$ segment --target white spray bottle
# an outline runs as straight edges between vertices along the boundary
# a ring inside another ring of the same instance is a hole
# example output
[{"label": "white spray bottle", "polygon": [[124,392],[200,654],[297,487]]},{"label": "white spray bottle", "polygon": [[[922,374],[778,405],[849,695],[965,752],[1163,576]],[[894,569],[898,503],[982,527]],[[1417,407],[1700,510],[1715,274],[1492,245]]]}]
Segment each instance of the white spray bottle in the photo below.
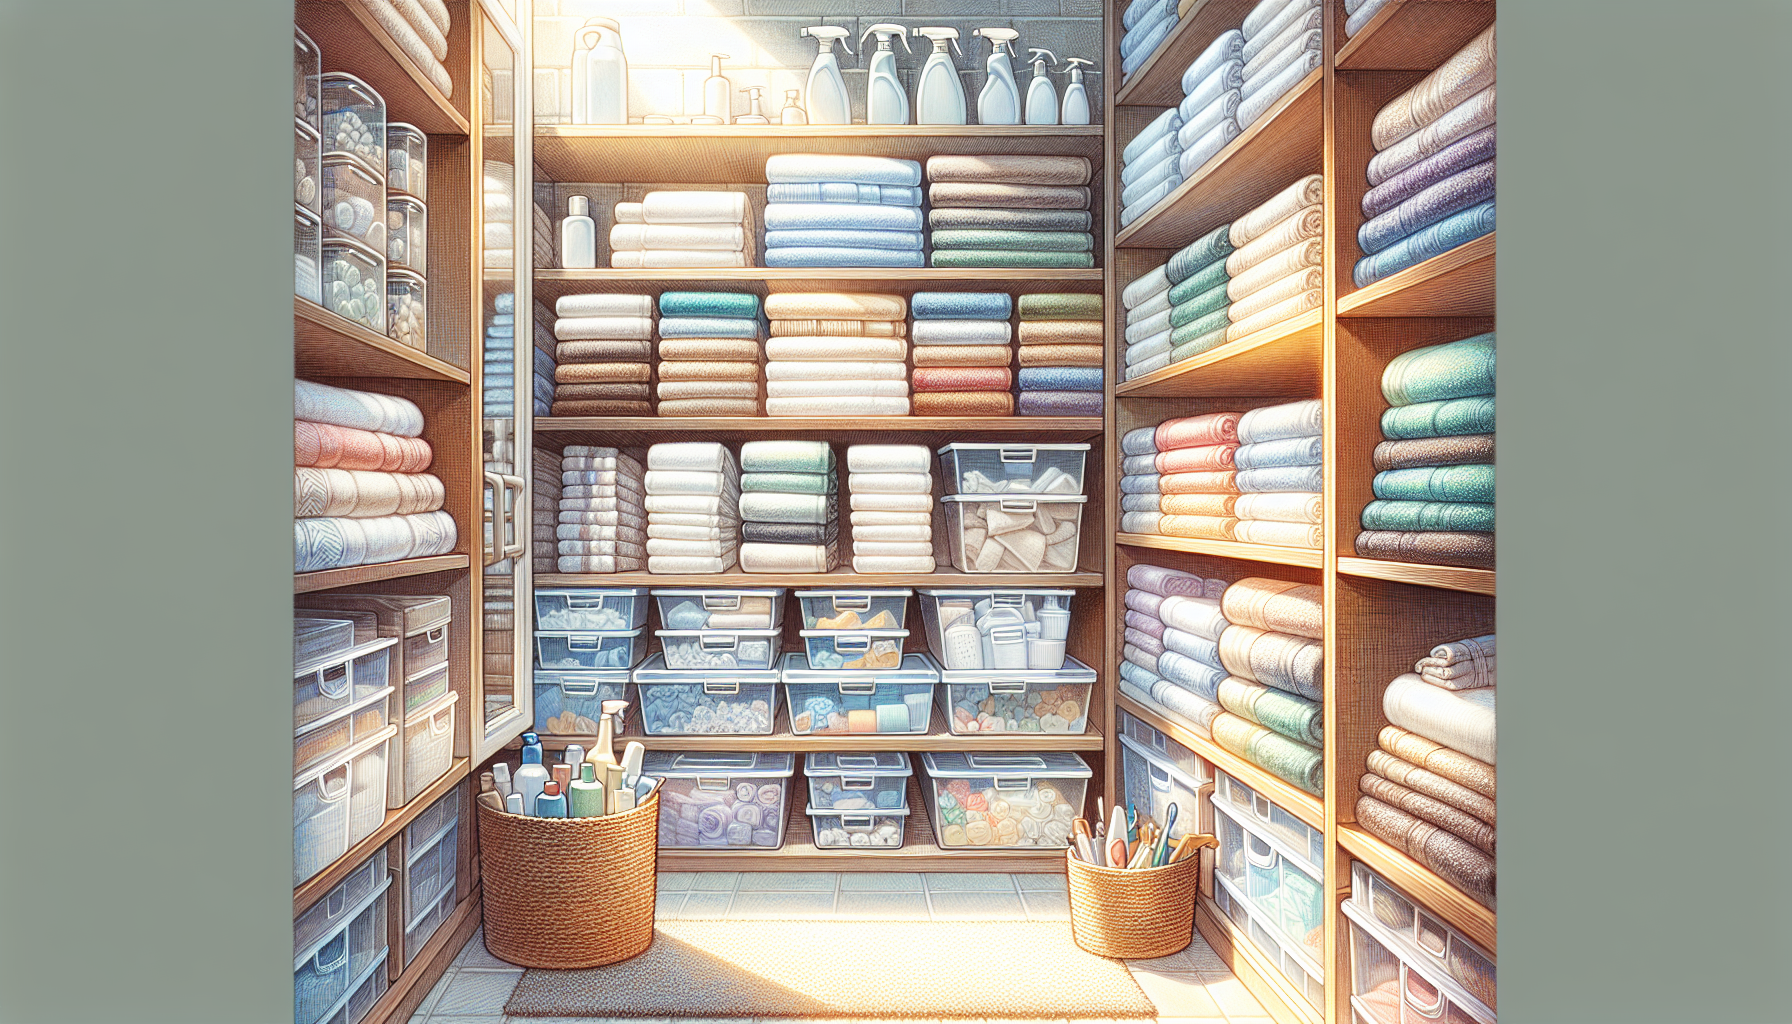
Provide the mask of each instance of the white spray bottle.
[{"label": "white spray bottle", "polygon": [[1051,50],[1040,47],[1031,47],[1028,52],[1032,55],[1033,73],[1027,91],[1025,114],[1026,123],[1030,125],[1054,125],[1058,123],[1059,107],[1055,86],[1049,78],[1047,56],[1054,64],[1058,59]]},{"label": "white spray bottle", "polygon": [[908,124],[910,116],[909,100],[898,75],[892,44],[895,38],[902,39],[906,51],[913,53],[907,41],[907,29],[900,25],[882,23],[872,25],[861,34],[861,55],[865,52],[864,39],[874,33],[878,40],[868,62],[869,78],[867,89],[867,124]]},{"label": "white spray bottle", "polygon": [[976,28],[972,34],[991,41],[992,50],[986,61],[986,82],[979,95],[977,106],[979,123],[985,125],[1012,125],[1021,123],[1020,95],[1012,64],[1013,44],[1020,34],[1015,29],[993,28]]},{"label": "white spray bottle", "polygon": [[947,45],[963,54],[957,43],[958,29],[949,27],[917,27],[912,34],[930,39],[934,49],[921,70],[915,103],[917,124],[965,125],[967,116],[967,100],[957,69]]},{"label": "white spray bottle", "polygon": [[1081,58],[1072,57],[1066,59],[1065,63],[1069,68],[1069,80],[1063,95],[1061,110],[1061,123],[1067,125],[1086,125],[1091,123],[1091,111],[1089,99],[1083,78],[1083,69],[1077,65],[1086,65],[1093,67],[1094,62]]},{"label": "white spray bottle", "polygon": [[851,124],[851,107],[844,80],[832,47],[837,42],[850,55],[844,40],[850,36],[850,30],[844,27],[823,25],[803,28],[799,34],[818,40],[818,54],[808,74],[805,89],[808,121],[813,124]]}]

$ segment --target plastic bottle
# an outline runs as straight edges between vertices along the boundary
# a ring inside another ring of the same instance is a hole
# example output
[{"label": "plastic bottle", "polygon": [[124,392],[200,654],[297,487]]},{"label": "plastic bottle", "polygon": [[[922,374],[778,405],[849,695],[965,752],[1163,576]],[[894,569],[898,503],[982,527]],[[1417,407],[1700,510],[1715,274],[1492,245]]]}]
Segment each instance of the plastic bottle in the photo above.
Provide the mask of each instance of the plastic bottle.
[{"label": "plastic bottle", "polygon": [[643,744],[637,741],[630,741],[625,746],[621,762],[624,772],[624,785],[631,787],[639,780],[645,753]]},{"label": "plastic bottle", "polygon": [[975,29],[972,34],[990,40],[992,48],[986,62],[986,81],[978,96],[977,109],[979,123],[985,125],[1011,125],[1020,123],[1021,115],[1020,96],[1012,65],[1013,45],[1019,34],[1017,30],[991,27]]},{"label": "plastic bottle", "polygon": [[573,768],[570,764],[561,763],[549,766],[552,780],[559,785],[563,794],[568,790],[572,776]]},{"label": "plastic bottle", "polygon": [[626,124],[628,120],[628,70],[618,22],[607,18],[595,17],[587,20],[577,33],[571,68],[572,122],[576,124]]},{"label": "plastic bottle", "polygon": [[811,124],[851,124],[851,106],[843,77],[833,50],[834,43],[838,43],[851,55],[844,41],[851,33],[846,27],[824,25],[804,28],[799,34],[818,40],[818,52],[807,78],[805,86],[807,116]]},{"label": "plastic bottle", "polygon": [[751,86],[738,91],[748,94],[749,100],[749,113],[740,116],[735,119],[735,123],[739,124],[770,125],[770,119],[763,112],[763,98],[764,86]]},{"label": "plastic bottle", "polygon": [[574,743],[569,743],[564,750],[563,759],[564,763],[573,766],[572,770],[576,775],[579,766],[584,760],[584,746]]},{"label": "plastic bottle", "polygon": [[799,101],[801,93],[799,89],[786,90],[786,102],[780,113],[780,123],[784,125],[806,125],[808,122],[806,114]]},{"label": "plastic bottle", "polygon": [[515,791],[522,796],[523,814],[535,815],[535,803],[547,782],[551,780],[550,772],[542,762],[543,753],[538,734],[531,731],[524,733],[520,765],[513,775],[512,781]]},{"label": "plastic bottle", "polygon": [[518,792],[512,792],[505,799],[505,809],[508,813],[519,814],[525,814],[522,794]]},{"label": "plastic bottle", "polygon": [[568,199],[568,215],[563,219],[561,235],[561,267],[567,269],[596,268],[596,227],[594,221],[589,215],[589,197],[576,195]]},{"label": "plastic bottle", "polygon": [[476,798],[479,802],[499,811],[504,811],[504,797],[496,791],[492,772],[481,772],[480,783],[480,791]]},{"label": "plastic bottle", "polygon": [[602,783],[597,777],[596,766],[588,762],[580,764],[581,772],[580,778],[571,782],[568,792],[569,806],[569,817],[599,817],[604,815],[605,797]]},{"label": "plastic bottle", "polygon": [[726,54],[711,53],[711,74],[703,83],[703,123],[716,124],[726,124],[731,121],[732,87],[730,81],[721,73],[721,61],[730,56]]},{"label": "plastic bottle", "polygon": [[1031,47],[1028,52],[1032,54],[1033,72],[1027,91],[1025,113],[1026,123],[1030,125],[1054,125],[1058,123],[1059,105],[1055,87],[1049,76],[1047,58],[1056,63],[1057,58],[1053,51],[1040,47]]},{"label": "plastic bottle", "polygon": [[1072,57],[1066,59],[1065,63],[1069,68],[1069,80],[1063,95],[1060,122],[1066,125],[1086,125],[1091,123],[1091,111],[1089,99],[1083,78],[1083,69],[1077,65],[1086,65],[1093,67],[1094,62],[1081,58]]},{"label": "plastic bottle", "polygon": [[563,818],[568,817],[567,797],[561,790],[559,783],[551,780],[544,784],[543,792],[536,798],[534,816],[546,818],[554,817]]},{"label": "plastic bottle", "polygon": [[913,53],[907,41],[907,29],[899,25],[880,22],[869,27],[860,35],[861,53],[864,53],[864,39],[874,33],[878,41],[868,63],[869,77],[867,88],[867,124],[908,124],[910,116],[908,97],[899,77],[893,51],[893,41],[898,38],[902,40],[906,51]]},{"label": "plastic bottle", "polygon": [[499,762],[492,765],[492,773],[494,780],[494,787],[501,797],[507,798],[514,790],[508,763]]},{"label": "plastic bottle", "polygon": [[913,30],[913,35],[927,37],[933,43],[933,50],[923,67],[917,87],[915,107],[917,124],[965,125],[967,115],[966,98],[956,67],[948,50],[948,44],[962,54],[957,42],[959,34],[957,29],[948,27],[920,27]]}]

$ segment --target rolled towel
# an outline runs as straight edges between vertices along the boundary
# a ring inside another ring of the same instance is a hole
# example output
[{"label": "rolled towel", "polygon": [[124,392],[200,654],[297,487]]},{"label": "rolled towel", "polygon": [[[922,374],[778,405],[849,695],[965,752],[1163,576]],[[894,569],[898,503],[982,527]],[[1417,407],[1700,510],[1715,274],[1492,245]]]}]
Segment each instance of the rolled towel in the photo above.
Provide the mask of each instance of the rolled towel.
[{"label": "rolled towel", "polygon": [[1180,154],[1181,144],[1177,135],[1173,133],[1164,135],[1153,144],[1142,150],[1137,157],[1122,166],[1120,178],[1123,186],[1130,186],[1151,175],[1166,161],[1172,161]]},{"label": "rolled towel", "polygon": [[1240,90],[1227,90],[1219,94],[1205,106],[1195,110],[1186,118],[1177,135],[1178,150],[1170,156],[1179,161],[1181,152],[1195,147],[1199,140],[1223,124],[1229,122],[1236,124],[1241,94]]},{"label": "rolled towel", "polygon": [[[1323,640],[1323,592],[1320,586],[1264,578],[1252,577],[1237,581],[1228,587],[1219,602],[1225,622],[1271,632],[1286,633],[1314,640]],[[1165,616],[1166,623],[1175,625]]]},{"label": "rolled towel", "polygon": [[1494,83],[1497,63],[1495,25],[1490,26],[1419,82],[1386,105],[1377,113],[1371,125],[1370,138],[1376,150],[1384,150],[1421,128],[1433,122],[1474,94]]},{"label": "rolled towel", "polygon": [[1246,41],[1245,33],[1234,27],[1220,33],[1185,70],[1181,79],[1181,87],[1185,94],[1195,91],[1199,84],[1217,69],[1231,61],[1241,59],[1244,45]]},{"label": "rolled towel", "polygon": [[855,155],[802,153],[798,154],[775,154],[767,159],[765,167],[766,181],[776,184],[844,181],[865,184],[901,186],[919,186],[922,179],[922,166],[918,162],[894,158]]}]

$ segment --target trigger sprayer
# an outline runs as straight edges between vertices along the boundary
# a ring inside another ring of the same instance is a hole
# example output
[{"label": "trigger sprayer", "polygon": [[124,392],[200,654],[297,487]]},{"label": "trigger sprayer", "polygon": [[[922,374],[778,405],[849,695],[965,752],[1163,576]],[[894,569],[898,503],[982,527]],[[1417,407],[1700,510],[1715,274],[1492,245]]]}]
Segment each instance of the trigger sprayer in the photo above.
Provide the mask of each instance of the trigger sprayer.
[{"label": "trigger sprayer", "polygon": [[1013,45],[1019,34],[1016,30],[1003,28],[978,28],[972,34],[987,39],[991,42],[991,51],[986,61],[986,82],[979,95],[977,106],[979,123],[986,125],[1019,125],[1021,118],[1020,97],[1012,63]]},{"label": "trigger sprayer", "polygon": [[846,88],[833,48],[837,42],[850,56],[853,52],[844,44],[851,31],[845,27],[823,25],[803,28],[799,34],[818,40],[818,53],[808,75],[805,88],[808,120],[814,124],[849,124],[851,120],[851,108]]},{"label": "trigger sprayer", "polygon": [[880,23],[868,27],[860,37],[861,53],[865,53],[864,42],[866,37],[875,34],[877,38],[876,48],[871,53],[869,63],[869,80],[867,86],[867,124],[908,124],[910,115],[908,98],[897,73],[893,50],[893,39],[901,38],[906,51],[913,53],[907,41],[907,29],[900,25]]},{"label": "trigger sprayer", "polygon": [[933,50],[922,69],[916,95],[916,124],[965,125],[967,120],[966,97],[948,46],[963,54],[957,43],[958,29],[949,27],[920,27],[913,30],[914,35],[928,38],[933,43]]},{"label": "trigger sprayer", "polygon": [[1054,64],[1058,58],[1051,50],[1041,47],[1033,47],[1029,49],[1034,71],[1027,90],[1025,113],[1026,123],[1030,125],[1054,125],[1058,123],[1059,105],[1055,87],[1048,75],[1048,57]]},{"label": "trigger sprayer", "polygon": [[1091,121],[1091,112],[1088,95],[1083,79],[1083,69],[1077,65],[1086,65],[1092,68],[1094,62],[1083,58],[1071,57],[1064,61],[1069,70],[1069,79],[1062,98],[1061,115],[1061,123],[1067,125],[1088,125]]}]

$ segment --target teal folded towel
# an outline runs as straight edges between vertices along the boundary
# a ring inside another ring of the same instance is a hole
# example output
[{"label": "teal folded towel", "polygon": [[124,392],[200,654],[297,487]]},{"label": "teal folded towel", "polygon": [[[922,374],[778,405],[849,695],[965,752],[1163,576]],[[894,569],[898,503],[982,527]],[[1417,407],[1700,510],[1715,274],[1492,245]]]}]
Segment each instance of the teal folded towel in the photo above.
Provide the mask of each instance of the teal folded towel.
[{"label": "teal folded towel", "polygon": [[1169,290],[1168,299],[1173,304],[1185,302],[1214,288],[1225,286],[1230,279],[1226,269],[1226,260],[1215,261],[1191,276],[1177,283]]},{"label": "teal folded towel", "polygon": [[1493,502],[1495,493],[1495,467],[1491,465],[1461,465],[1457,466],[1401,469],[1381,472],[1373,478],[1372,487],[1376,497],[1385,500],[1451,502]]},{"label": "teal folded towel", "polygon": [[1385,439],[1394,440],[1491,433],[1495,431],[1495,400],[1491,395],[1421,403],[1387,409],[1382,415],[1381,428]]},{"label": "teal folded towel", "polygon": [[1219,285],[1181,303],[1173,299],[1170,321],[1172,328],[1193,322],[1216,312],[1224,312],[1229,305],[1226,283],[1222,281]]},{"label": "teal folded towel", "polygon": [[1491,332],[1453,342],[1416,349],[1401,354],[1391,361],[1384,371],[1381,384],[1383,395],[1391,406],[1404,406],[1419,403],[1495,394],[1495,333]]},{"label": "teal folded towel", "polygon": [[1493,532],[1495,528],[1495,505],[1468,502],[1389,501],[1371,501],[1365,508],[1361,518],[1363,529],[1371,531],[1422,532]]},{"label": "teal folded towel", "polygon": [[1227,308],[1222,308],[1213,312],[1174,328],[1171,335],[1172,346],[1178,346],[1216,332],[1220,333],[1223,339],[1224,331],[1230,322]]},{"label": "teal folded towel", "polygon": [[1227,329],[1222,325],[1204,334],[1174,345],[1170,353],[1170,362],[1175,363],[1221,346],[1226,342]]},{"label": "teal folded towel", "polygon": [[1187,279],[1218,260],[1222,260],[1232,252],[1234,248],[1230,240],[1230,222],[1219,226],[1174,254],[1166,264],[1166,273],[1172,285]]},{"label": "teal folded towel", "polygon": [[658,303],[660,316],[687,316],[753,318],[759,315],[760,306],[759,297],[751,294],[720,292],[669,291],[660,293]]}]

